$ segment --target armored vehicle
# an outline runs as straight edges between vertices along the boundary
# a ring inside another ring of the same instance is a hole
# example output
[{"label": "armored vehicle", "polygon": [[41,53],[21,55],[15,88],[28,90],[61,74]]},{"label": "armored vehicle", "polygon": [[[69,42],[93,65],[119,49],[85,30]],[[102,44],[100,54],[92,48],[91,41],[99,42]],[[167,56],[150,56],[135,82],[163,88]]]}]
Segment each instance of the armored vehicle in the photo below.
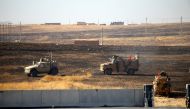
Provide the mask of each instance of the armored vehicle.
[{"label": "armored vehicle", "polygon": [[33,60],[33,65],[28,66],[24,68],[25,74],[27,74],[29,76],[36,77],[38,74],[45,73],[52,75],[56,75],[58,74],[58,70],[56,61],[55,61],[51,59],[45,58],[41,58],[39,62],[34,62]]},{"label": "armored vehicle", "polygon": [[111,75],[113,71],[114,72],[118,72],[116,73],[122,72],[126,72],[128,74],[133,74],[137,71],[138,71],[139,66],[139,62],[138,55],[130,56],[126,58],[128,59],[124,59],[118,56],[114,55],[110,60],[111,60],[111,62],[107,62],[107,63],[100,64],[100,71],[104,72],[104,74]]},{"label": "armored vehicle", "polygon": [[164,95],[169,96],[170,95],[171,87],[170,79],[165,71],[162,71],[158,73],[155,77],[154,82],[153,80],[154,95]]}]

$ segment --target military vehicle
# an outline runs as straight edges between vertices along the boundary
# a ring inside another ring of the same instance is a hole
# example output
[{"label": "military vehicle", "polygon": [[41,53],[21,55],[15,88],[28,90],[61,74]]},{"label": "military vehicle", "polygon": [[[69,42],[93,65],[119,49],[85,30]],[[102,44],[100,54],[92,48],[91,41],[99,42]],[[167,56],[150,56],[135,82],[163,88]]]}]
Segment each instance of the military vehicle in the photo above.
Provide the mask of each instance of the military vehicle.
[{"label": "military vehicle", "polygon": [[104,72],[104,74],[111,75],[113,71],[114,72],[118,72],[116,73],[122,72],[126,72],[128,74],[133,74],[137,71],[138,71],[139,66],[139,62],[138,55],[131,56],[127,57],[128,58],[124,60],[124,59],[118,56],[114,55],[110,60],[111,60],[111,62],[107,62],[107,63],[100,64],[100,71]]},{"label": "military vehicle", "polygon": [[169,96],[171,91],[171,86],[170,79],[165,71],[162,71],[158,73],[155,77],[154,81],[153,82],[154,93],[155,97],[157,95],[162,95]]},{"label": "military vehicle", "polygon": [[33,65],[29,66],[28,66],[24,68],[25,74],[29,75],[27,76],[37,77],[38,74],[45,73],[52,75],[56,75],[58,74],[58,70],[56,61],[52,60],[52,58],[48,59],[49,58],[41,58],[39,62],[34,62],[33,60]]}]

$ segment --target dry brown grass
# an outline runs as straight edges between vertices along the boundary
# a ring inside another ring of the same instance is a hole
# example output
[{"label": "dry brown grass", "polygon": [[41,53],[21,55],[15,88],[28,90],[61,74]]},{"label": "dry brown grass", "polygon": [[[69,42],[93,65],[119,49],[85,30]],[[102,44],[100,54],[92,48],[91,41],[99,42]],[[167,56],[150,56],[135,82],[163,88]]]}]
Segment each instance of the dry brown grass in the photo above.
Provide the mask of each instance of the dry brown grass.
[{"label": "dry brown grass", "polygon": [[154,103],[155,107],[180,107],[178,108],[182,107],[185,107],[185,98],[174,98],[160,97],[156,97],[154,98],[155,104]]},{"label": "dry brown grass", "polygon": [[[104,29],[122,29],[120,28],[135,29],[135,28],[142,29],[143,27],[143,31],[145,29],[145,25],[134,25],[126,26],[128,25],[122,26],[124,25],[113,26],[107,25],[107,26],[91,25],[45,25],[34,24],[30,25],[22,25],[23,27],[22,26],[22,31],[23,33],[32,32],[58,32],[62,31],[60,32],[76,31],[93,30],[101,30],[103,26]],[[158,24],[148,25],[148,29],[157,28],[161,29],[172,28],[170,29],[174,28],[178,28],[179,26],[180,25],[170,24],[166,24],[162,23],[164,24]],[[189,27],[189,23],[185,24],[183,26],[185,29],[185,27]],[[19,31],[19,27],[20,27],[19,25],[15,27],[17,31]]]},{"label": "dry brown grass", "polygon": [[[43,77],[38,80],[35,80],[31,81],[32,78],[28,78],[28,81],[20,82],[14,82],[0,83],[0,90],[45,90],[49,89],[53,90],[66,89],[126,89],[127,87],[130,88],[136,88],[138,82],[140,87],[141,86],[143,85],[142,81],[139,83],[139,81],[134,81],[136,77],[134,76],[128,77],[127,79],[127,76],[122,76],[118,77],[121,79],[118,79],[113,76],[114,77],[109,76],[93,77],[91,71],[86,71],[81,75],[59,76],[53,76],[47,75]],[[173,98],[159,97],[155,97],[155,107],[185,107],[185,98]],[[15,76],[10,76],[10,74],[6,74],[6,73],[0,76],[2,78],[6,78],[13,79],[14,77]],[[88,80],[92,81],[89,83],[84,81],[90,81]],[[113,85],[114,82],[117,85]],[[147,83],[146,80],[145,83]]]},{"label": "dry brown grass", "polygon": [[[22,33],[33,32],[64,32],[73,31],[77,31],[92,30],[101,30],[102,27],[97,25],[84,26],[74,25],[25,25],[22,30],[24,32]],[[112,28],[109,26],[107,27],[105,28]]]},{"label": "dry brown grass", "polygon": [[118,38],[104,38],[104,44],[107,45],[111,45],[109,44],[116,45],[132,45],[149,46],[186,46],[190,45],[190,39],[188,35],[186,36],[164,36],[148,37],[149,36],[145,37],[134,37]]},{"label": "dry brown grass", "polygon": [[[0,90],[29,90],[34,89],[32,90],[47,89],[103,89],[101,88],[105,89],[109,87],[103,87],[96,85],[91,85],[83,83],[83,81],[90,79],[92,75],[91,72],[87,72],[83,75],[79,76],[80,75],[64,76],[53,76],[47,75],[43,77],[38,81],[32,81],[16,82],[0,83]],[[12,77],[11,79],[13,79],[13,77],[9,75],[10,74],[5,74],[0,76],[1,78],[5,78],[9,79],[9,77]],[[111,86],[110,88],[112,88]]]},{"label": "dry brown grass", "polygon": [[[50,75],[45,76],[38,81],[26,82],[16,82],[0,83],[0,89],[3,90],[40,90],[49,89],[53,90],[64,89],[120,89],[124,88],[120,86],[108,86],[104,84],[104,86],[100,85],[102,82],[101,83],[91,84],[87,84],[83,82],[91,78],[92,76],[93,75],[89,72],[87,72],[87,73],[81,76],[77,75],[69,76],[48,76]],[[154,99],[155,107],[185,107],[185,98],[175,98],[159,97],[155,97]],[[113,79],[105,77],[105,81],[113,81]],[[133,82],[129,82],[131,83],[127,85],[134,85],[133,84]],[[130,81],[129,79],[128,81]],[[123,82],[125,82],[124,80]],[[128,84],[124,84],[126,85]],[[6,75],[5,76],[6,78]]]},{"label": "dry brown grass", "polygon": [[[18,82],[1,82],[0,85],[0,90],[29,90],[33,89],[37,90],[42,89],[117,89],[130,88],[134,88],[134,83],[124,77],[120,77],[119,81],[117,78],[109,76],[103,76],[95,77],[93,76],[91,71],[85,71],[85,72],[79,75],[75,75],[59,76],[53,76],[47,75],[39,79],[40,78],[28,78],[27,80]],[[7,78],[9,77],[13,77],[9,75],[1,75],[1,78],[5,78],[14,80],[16,78]],[[140,82],[139,84],[141,84]],[[113,82],[114,81],[116,82]]]},{"label": "dry brown grass", "polygon": [[[104,30],[105,30],[104,39],[104,44],[107,45],[128,45],[157,46],[183,46],[187,45],[188,46],[190,45],[190,41],[189,34],[190,34],[189,29],[189,23],[185,26],[184,24],[184,29],[183,36],[179,35],[174,29],[179,29],[177,28],[179,27],[174,24],[153,24],[155,25],[150,25],[148,26],[149,32],[153,35],[149,36],[143,35],[145,33],[143,32],[140,34],[132,33],[134,34],[130,36],[126,34],[124,30],[128,31],[133,30],[140,30],[144,31],[145,25],[127,26],[103,26]],[[24,37],[28,40],[25,40],[26,42],[47,43],[72,44],[74,43],[73,39],[85,39],[94,38],[95,40],[100,39],[101,41],[101,35],[97,35],[101,33],[102,26],[94,25],[85,26],[73,25],[23,25],[22,29],[22,33],[38,33],[51,32],[55,32],[54,35],[57,38],[50,38],[51,34],[41,35],[36,34],[29,37],[33,39],[27,39],[27,37]],[[171,32],[167,32],[163,35],[160,29],[167,30],[171,29],[170,30],[170,31],[176,33],[174,34],[169,33]],[[84,31],[89,32],[87,36],[86,37],[84,33],[74,34],[74,32]],[[69,35],[63,35],[58,32],[68,32]],[[118,37],[114,35],[119,33],[116,32],[118,32],[123,35]],[[15,33],[19,33],[19,27],[18,25],[16,30]],[[96,36],[95,34],[90,32],[92,30],[96,30]],[[151,29],[155,30],[157,32],[154,34],[154,33]],[[114,30],[111,32],[106,32],[106,31]],[[168,34],[170,35],[171,34],[173,36],[168,36]],[[37,36],[39,37],[34,37],[32,36]],[[153,36],[155,35],[158,37]],[[72,37],[67,37],[70,36]]]}]

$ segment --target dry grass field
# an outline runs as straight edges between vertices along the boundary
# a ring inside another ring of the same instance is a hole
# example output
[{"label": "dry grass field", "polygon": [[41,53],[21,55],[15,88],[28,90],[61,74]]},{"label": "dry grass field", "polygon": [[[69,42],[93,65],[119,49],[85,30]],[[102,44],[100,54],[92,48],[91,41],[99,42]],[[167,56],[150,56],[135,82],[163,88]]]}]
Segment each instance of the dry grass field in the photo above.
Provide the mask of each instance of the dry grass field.
[{"label": "dry grass field", "polygon": [[[144,34],[144,25],[126,26],[104,26],[104,42],[105,46],[109,45],[109,50],[104,49],[104,50],[97,48],[97,50],[89,50],[89,48],[81,47],[81,49],[76,48],[71,45],[64,45],[67,44],[72,44],[74,39],[101,39],[101,26],[78,26],[64,25],[58,26],[36,25],[27,25],[23,26],[23,31],[22,36],[16,35],[16,32],[9,36],[5,37],[0,33],[0,41],[12,41],[17,40],[20,36],[22,39],[22,43],[0,43],[0,90],[18,90],[41,89],[54,89],[52,90],[61,89],[110,89],[143,88],[143,84],[151,84],[154,78],[154,76],[158,71],[165,70],[171,78],[172,86],[172,91],[183,93],[185,92],[185,84],[190,83],[189,71],[190,63],[190,24],[184,24],[184,30],[183,35],[179,35],[179,29],[177,24],[167,24],[148,25],[148,34]],[[107,62],[112,55],[118,55],[124,58],[134,53],[138,53],[140,58],[140,67],[138,72],[134,75],[127,75],[123,72],[119,73],[114,72],[114,74],[110,76],[106,75],[99,71],[99,65],[102,63]],[[59,71],[59,75],[53,76],[42,74],[35,78],[27,77],[24,73],[23,68],[31,64],[33,60],[38,61],[40,57],[49,56],[48,51],[53,49],[53,58],[58,61]],[[164,106],[179,107],[185,107],[185,101],[184,94],[170,98],[160,97],[155,97],[155,106],[158,107]],[[110,50],[116,46],[123,46],[124,50]],[[34,43],[43,43],[40,45]]]},{"label": "dry grass field", "polygon": [[156,107],[176,107],[180,108],[181,107],[185,107],[185,98],[179,98],[181,97],[178,98],[174,97],[170,98],[164,97],[155,97],[154,100],[155,104],[153,105]]},{"label": "dry grass field", "polygon": [[[7,35],[0,33],[0,41],[12,41],[21,40],[22,42],[43,43],[47,43],[68,44],[73,44],[74,40],[77,39],[96,39],[101,41],[102,29],[103,27],[103,41],[105,45],[125,45],[156,46],[189,46],[190,44],[190,23],[184,23],[183,25],[182,32],[181,34],[180,24],[174,23],[172,24],[150,24],[146,26],[142,24],[140,25],[117,26],[108,26],[110,25],[105,26],[91,25],[86,26],[72,25],[22,25],[22,32],[20,37],[20,33],[19,26],[13,26],[11,32]],[[2,36],[7,36],[5,37]]]}]

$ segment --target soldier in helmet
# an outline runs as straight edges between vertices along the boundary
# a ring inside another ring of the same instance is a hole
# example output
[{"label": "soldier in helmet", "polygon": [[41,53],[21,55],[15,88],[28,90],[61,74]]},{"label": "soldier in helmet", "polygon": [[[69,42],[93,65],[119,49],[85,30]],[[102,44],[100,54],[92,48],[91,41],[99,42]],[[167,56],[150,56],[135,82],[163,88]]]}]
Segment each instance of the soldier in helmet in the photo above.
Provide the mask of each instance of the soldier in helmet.
[{"label": "soldier in helmet", "polygon": [[117,61],[118,56],[114,55],[112,57],[112,63],[115,64],[116,64],[116,67],[118,73],[119,71],[119,66],[118,59]]},{"label": "soldier in helmet", "polygon": [[168,74],[164,71],[160,71],[162,72],[158,72],[157,76],[155,76],[155,80],[153,81],[155,94],[155,95],[159,94],[157,95],[163,95],[164,94],[168,96],[169,96],[171,90],[171,86],[170,79],[168,76]]},{"label": "soldier in helmet", "polygon": [[114,55],[113,55],[111,60],[113,64],[116,63],[117,59],[118,56]]}]

